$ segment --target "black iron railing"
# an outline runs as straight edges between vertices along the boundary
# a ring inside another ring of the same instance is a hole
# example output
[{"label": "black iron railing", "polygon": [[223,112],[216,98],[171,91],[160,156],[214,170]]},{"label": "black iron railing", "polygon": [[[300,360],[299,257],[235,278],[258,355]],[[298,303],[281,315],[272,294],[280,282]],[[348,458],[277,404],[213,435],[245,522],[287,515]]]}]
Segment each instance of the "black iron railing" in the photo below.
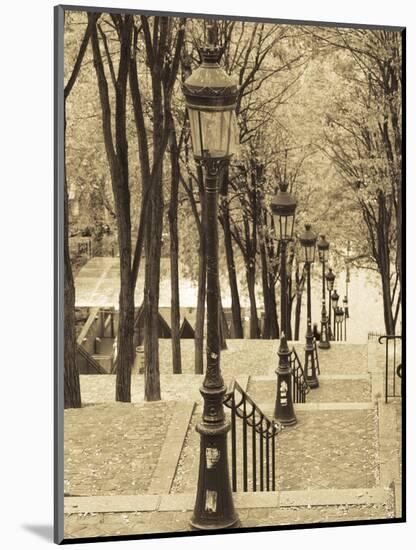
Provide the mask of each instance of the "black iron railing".
[{"label": "black iron railing", "polygon": [[290,356],[290,363],[293,375],[292,380],[292,397],[293,403],[304,403],[306,400],[306,395],[311,390],[306,380],[305,374],[303,370],[302,364],[297,354],[296,350],[293,347]]},{"label": "black iron railing", "polygon": [[[388,403],[388,398],[402,397],[402,390],[403,380],[402,376],[403,372],[403,366],[401,360],[401,345],[402,335],[383,335],[378,338],[378,342],[385,345],[385,402]],[[399,346],[396,345],[399,340]]]},{"label": "black iron railing", "polygon": [[[237,478],[242,478],[242,490],[246,492],[250,490],[254,491],[276,491],[276,437],[283,427],[267,417],[241,387],[236,380],[232,380],[229,388],[224,398],[224,405],[231,410],[231,456],[232,478],[232,490],[236,493],[238,485]],[[241,419],[241,443],[238,443],[237,424],[237,418]],[[239,456],[241,452],[241,460]]]},{"label": "black iron railing", "polygon": [[319,376],[320,374],[320,369],[319,360],[317,342],[315,337],[313,341],[314,349],[314,358],[316,371]]}]

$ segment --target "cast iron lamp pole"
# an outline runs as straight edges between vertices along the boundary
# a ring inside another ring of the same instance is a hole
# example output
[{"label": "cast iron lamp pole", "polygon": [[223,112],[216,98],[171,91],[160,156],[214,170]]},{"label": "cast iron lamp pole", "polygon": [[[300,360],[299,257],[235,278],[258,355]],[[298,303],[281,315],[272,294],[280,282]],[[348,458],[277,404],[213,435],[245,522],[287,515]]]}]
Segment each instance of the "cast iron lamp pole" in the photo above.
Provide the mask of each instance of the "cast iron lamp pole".
[{"label": "cast iron lamp pole", "polygon": [[328,319],[326,309],[326,302],[325,279],[325,265],[328,259],[329,247],[329,242],[326,240],[325,235],[320,235],[320,236],[317,242],[317,245],[319,256],[320,261],[322,265],[322,298],[321,321],[321,328],[320,339],[318,347],[322,349],[326,349],[330,348],[329,336],[328,331]]},{"label": "cast iron lamp pole", "polygon": [[288,242],[292,240],[295,214],[297,203],[293,196],[287,191],[288,185],[286,182],[281,182],[276,193],[271,202],[271,210],[273,215],[275,232],[279,241],[280,251],[280,286],[281,290],[280,301],[280,308],[281,332],[280,343],[278,352],[279,360],[278,366],[276,371],[277,379],[277,388],[274,415],[274,419],[282,424],[287,426],[296,424],[297,420],[294,412],[292,392],[292,372],[290,364],[290,354],[287,342],[287,314],[288,310],[287,301],[287,283],[286,260],[286,251]]},{"label": "cast iron lamp pole", "polygon": [[206,345],[207,361],[206,374],[200,391],[204,401],[202,418],[195,429],[200,435],[200,453],[197,492],[193,515],[191,521],[191,528],[201,530],[223,529],[236,526],[239,522],[234,506],[229,475],[227,448],[227,436],[231,423],[225,419],[223,400],[226,390],[220,368],[218,248],[218,197],[220,172],[225,168],[237,146],[237,132],[235,112],[238,87],[236,83],[219,65],[222,51],[216,44],[216,28],[212,25],[208,28],[209,45],[201,50],[202,64],[183,84],[190,125],[194,158],[203,168],[205,183],[207,231],[205,235],[207,260],[207,341]]},{"label": "cast iron lamp pole", "polygon": [[334,337],[338,334],[336,334],[336,311],[338,307],[339,296],[336,290],[334,290],[331,296],[331,304],[333,311],[334,318],[333,323],[334,340],[338,340],[338,337]]},{"label": "cast iron lamp pole", "polygon": [[328,307],[328,334],[329,340],[334,340],[334,336],[332,332],[331,323],[331,313],[332,307],[331,303],[332,291],[334,286],[335,276],[331,268],[329,268],[325,276],[329,296]]},{"label": "cast iron lamp pole", "polygon": [[307,275],[307,326],[305,352],[305,365],[304,369],[306,374],[306,380],[311,389],[319,387],[319,382],[317,377],[314,350],[314,339],[311,320],[311,278],[310,273],[311,269],[311,265],[314,261],[315,257],[315,250],[317,238],[316,234],[311,231],[311,225],[306,223],[304,232],[299,236],[299,240],[304,252],[304,258]]},{"label": "cast iron lamp pole", "polygon": [[347,340],[347,320],[349,317],[349,313],[348,298],[346,294],[343,300],[344,312],[344,330],[345,340]]}]

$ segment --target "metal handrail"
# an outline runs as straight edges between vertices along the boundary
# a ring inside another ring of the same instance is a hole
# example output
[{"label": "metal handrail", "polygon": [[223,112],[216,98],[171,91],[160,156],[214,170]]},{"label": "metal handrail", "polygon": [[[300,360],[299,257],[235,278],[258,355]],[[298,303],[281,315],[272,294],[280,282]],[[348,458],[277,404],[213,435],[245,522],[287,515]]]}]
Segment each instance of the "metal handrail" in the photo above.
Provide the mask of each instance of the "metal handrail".
[{"label": "metal handrail", "polygon": [[309,384],[307,382],[303,368],[300,359],[294,347],[290,354],[290,364],[292,371],[292,397],[293,403],[305,403],[306,397],[310,390]]},{"label": "metal handrail", "polygon": [[[385,340],[385,403],[388,403],[389,397],[393,398],[402,396],[403,377],[404,365],[401,363],[397,363],[396,342],[398,340],[402,340],[402,335],[381,335],[378,339],[379,344],[383,344]],[[393,363],[391,366],[389,350],[389,345],[390,341],[393,341]],[[396,376],[400,379],[399,383],[396,383]],[[389,390],[391,385],[392,391]]]},{"label": "metal handrail", "polygon": [[100,374],[108,374],[98,361],[95,360],[85,348],[81,345],[77,344],[77,351],[87,362],[90,366]]},{"label": "metal handrail", "polygon": [[282,425],[267,417],[245,391],[241,387],[237,381],[233,379],[223,401],[225,406],[231,410],[231,439],[232,487],[233,491],[237,492],[237,418],[242,419],[242,447],[243,491],[247,492],[249,485],[248,473],[249,469],[248,429],[251,428],[251,470],[252,476],[251,485],[253,491],[276,491],[276,483],[275,442],[277,434],[283,429]]}]

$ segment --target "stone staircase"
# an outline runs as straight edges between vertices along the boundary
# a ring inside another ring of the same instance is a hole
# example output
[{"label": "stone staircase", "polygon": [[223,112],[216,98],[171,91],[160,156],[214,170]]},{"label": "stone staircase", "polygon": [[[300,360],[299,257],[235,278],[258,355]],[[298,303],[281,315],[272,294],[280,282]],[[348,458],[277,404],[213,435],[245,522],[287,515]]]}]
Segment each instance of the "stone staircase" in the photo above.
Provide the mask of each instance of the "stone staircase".
[{"label": "stone staircase", "polygon": [[[383,399],[383,369],[375,344],[359,345],[336,343],[328,350],[319,350],[320,367],[319,388],[310,391],[306,403],[294,405],[298,422],[295,426],[286,428],[279,434],[276,453],[277,490],[263,493],[250,491],[234,493],[234,500],[243,527],[384,519],[401,516],[400,425],[400,406],[396,403],[385,405]],[[194,428],[201,416],[202,402],[198,389],[202,382],[202,376],[192,374],[188,361],[183,360],[185,375],[171,375],[168,353],[163,354],[163,341],[161,357],[161,383],[164,400],[175,407],[152,477],[152,481],[146,493],[117,496],[69,497],[65,499],[66,528],[68,537],[86,536],[91,531],[109,534],[136,534],[187,530],[195,499],[199,453],[199,437]],[[266,415],[273,415],[276,381],[274,370],[277,365],[276,342],[256,341],[255,364],[250,363],[249,349],[253,342],[229,340],[229,350],[222,354],[222,368],[226,384],[234,376]],[[114,376],[85,376],[80,378],[83,400],[92,403],[114,401]],[[132,385],[132,402],[143,402],[143,376],[135,376]],[[93,525],[83,520],[85,513],[94,515]],[[296,343],[298,354],[302,357],[302,346]]]}]

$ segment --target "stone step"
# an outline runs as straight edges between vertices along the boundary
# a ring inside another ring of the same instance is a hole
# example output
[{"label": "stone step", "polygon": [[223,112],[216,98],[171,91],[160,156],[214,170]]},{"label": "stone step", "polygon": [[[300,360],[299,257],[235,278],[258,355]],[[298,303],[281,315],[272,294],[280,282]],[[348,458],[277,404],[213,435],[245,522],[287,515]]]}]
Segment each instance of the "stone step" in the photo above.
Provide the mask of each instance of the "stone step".
[{"label": "stone step", "polygon": [[[391,490],[387,488],[376,487],[374,488],[340,489],[306,490],[234,493],[233,497],[236,508],[271,508],[350,505],[362,505],[369,504],[374,505],[386,503],[392,497]],[[64,497],[64,514],[81,513],[141,512],[156,511],[179,511],[192,510],[195,503],[195,493],[186,493],[188,494],[136,495],[103,496],[81,497]]]},{"label": "stone step", "polygon": [[[369,402],[371,399],[371,384],[369,375],[321,375],[319,378],[319,387],[312,390],[307,394],[306,399],[307,404],[318,403],[330,403],[334,402],[347,403],[356,403]],[[276,393],[276,376],[258,376],[256,377],[250,377],[246,391],[256,403],[274,402]]]}]

